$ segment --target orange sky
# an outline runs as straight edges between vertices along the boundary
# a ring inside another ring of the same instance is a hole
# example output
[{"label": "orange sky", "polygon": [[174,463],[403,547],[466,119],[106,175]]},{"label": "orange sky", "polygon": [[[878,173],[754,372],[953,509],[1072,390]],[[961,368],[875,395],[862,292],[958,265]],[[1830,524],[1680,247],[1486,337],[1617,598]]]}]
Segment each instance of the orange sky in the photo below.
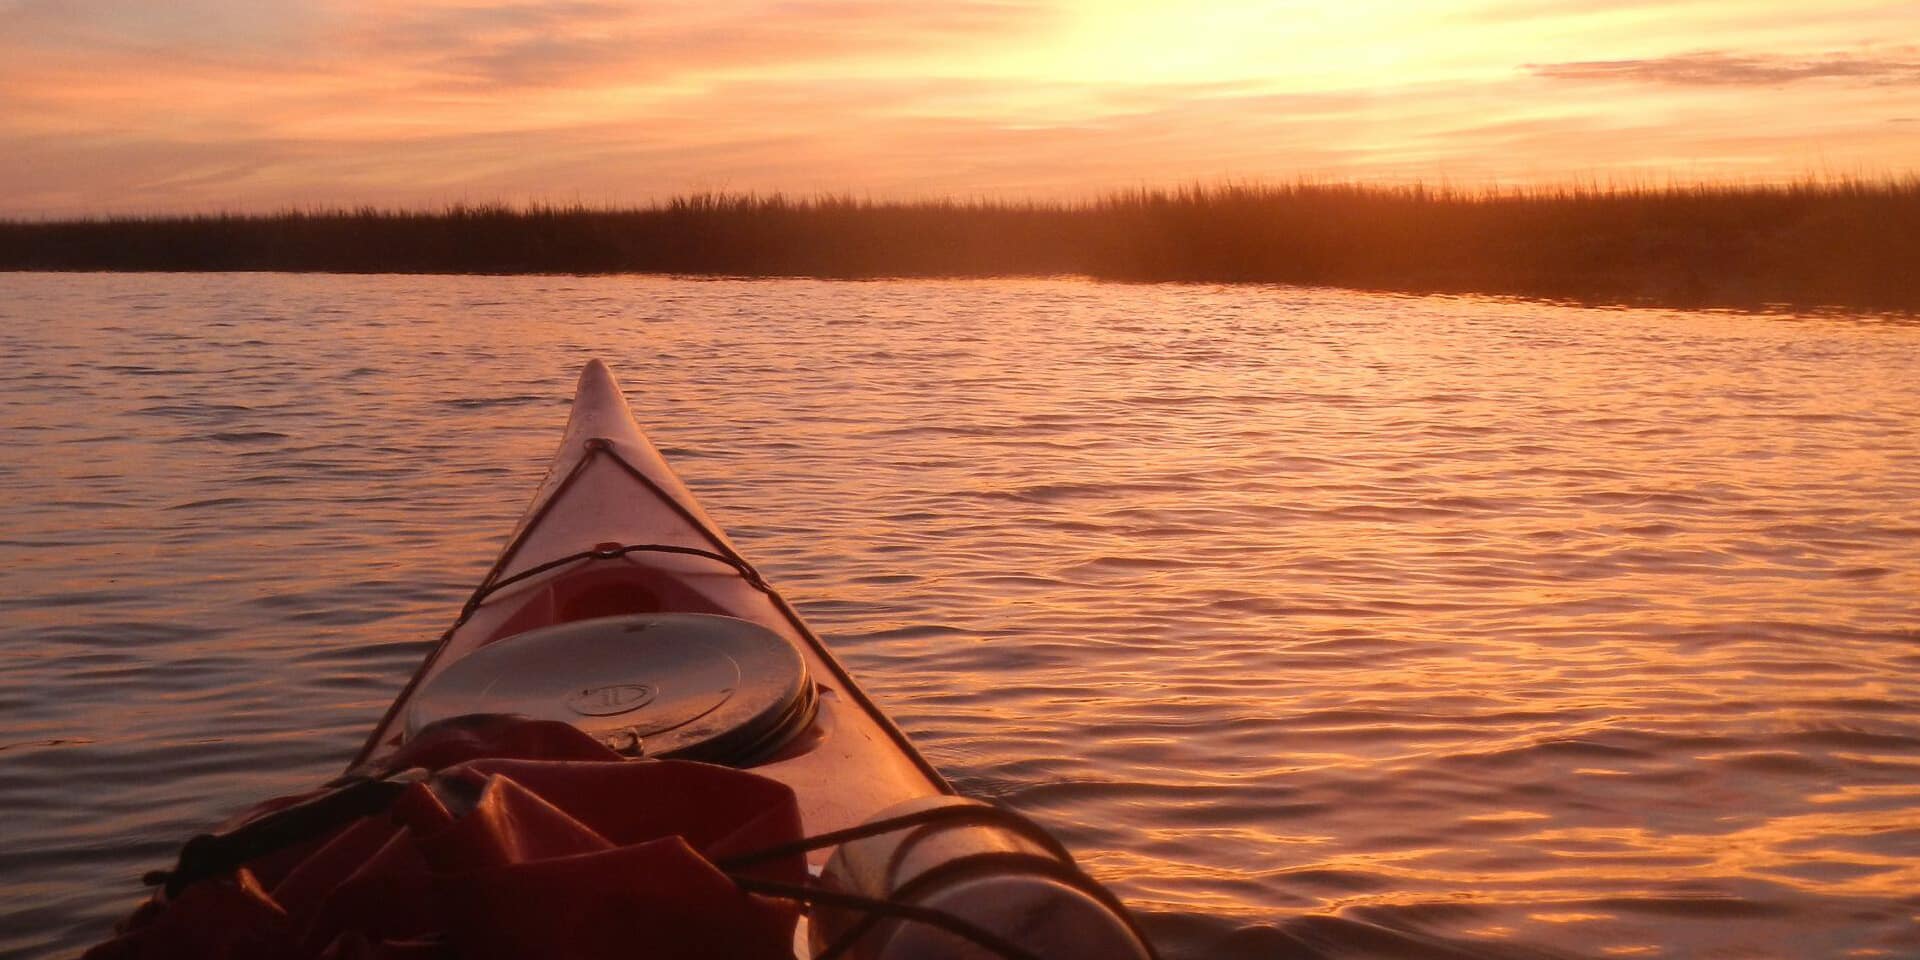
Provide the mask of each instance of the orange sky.
[{"label": "orange sky", "polygon": [[1017,0],[697,0],[272,0],[0,0],[0,216],[264,208],[292,205],[429,205],[459,200],[635,203],[688,190],[848,191],[871,196],[1080,197],[1106,188],[1194,181],[1318,178],[1490,182],[1775,179],[1811,173],[1881,175],[1920,167],[1920,2],[1687,0],[1338,0],[1174,3]]}]

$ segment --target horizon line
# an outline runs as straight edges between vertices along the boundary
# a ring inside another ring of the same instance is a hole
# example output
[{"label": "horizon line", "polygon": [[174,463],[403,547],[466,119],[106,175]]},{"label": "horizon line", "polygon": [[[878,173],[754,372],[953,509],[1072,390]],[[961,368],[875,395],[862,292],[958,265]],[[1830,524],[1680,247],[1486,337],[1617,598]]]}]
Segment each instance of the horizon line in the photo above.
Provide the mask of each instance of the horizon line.
[{"label": "horizon line", "polygon": [[986,209],[1026,209],[1066,212],[1097,209],[1119,202],[1149,198],[1200,199],[1236,195],[1279,195],[1318,192],[1364,194],[1457,203],[1537,199],[1649,198],[1659,196],[1764,194],[1786,192],[1906,191],[1920,189],[1920,166],[1906,171],[1871,174],[1806,171],[1792,176],[1690,179],[1610,176],[1530,182],[1464,183],[1448,179],[1378,179],[1322,177],[1197,179],[1101,189],[1074,196],[1003,196],[959,193],[877,197],[852,190],[788,191],[693,189],[631,201],[522,198],[468,199],[423,201],[416,205],[384,205],[353,201],[141,211],[53,212],[0,212],[0,223],[21,224],[355,216],[443,216],[468,214],[639,213],[666,211],[694,201],[876,208],[955,207]]}]

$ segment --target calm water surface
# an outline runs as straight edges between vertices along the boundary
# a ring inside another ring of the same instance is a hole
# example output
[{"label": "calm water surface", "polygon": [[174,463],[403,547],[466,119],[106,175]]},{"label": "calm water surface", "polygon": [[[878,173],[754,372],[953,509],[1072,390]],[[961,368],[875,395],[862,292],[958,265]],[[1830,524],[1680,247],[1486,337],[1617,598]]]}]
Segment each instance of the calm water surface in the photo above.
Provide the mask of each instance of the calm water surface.
[{"label": "calm water surface", "polygon": [[1139,911],[1172,957],[1916,957],[1920,943],[1920,326],[1881,321],[1617,311],[1300,290],[1030,282],[710,282],[641,278],[0,275],[0,957],[62,957],[103,936],[181,839],[253,798],[300,789],[337,771],[489,563],[556,444],[578,366],[597,354],[623,374],[638,413],[697,494],[957,784],[1051,823]]}]

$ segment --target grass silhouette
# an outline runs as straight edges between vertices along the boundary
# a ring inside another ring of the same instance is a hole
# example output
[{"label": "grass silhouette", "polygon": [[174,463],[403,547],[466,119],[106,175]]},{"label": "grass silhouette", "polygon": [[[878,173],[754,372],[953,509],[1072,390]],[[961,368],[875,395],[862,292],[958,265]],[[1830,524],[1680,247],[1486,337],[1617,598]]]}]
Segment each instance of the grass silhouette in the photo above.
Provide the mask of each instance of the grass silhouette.
[{"label": "grass silhouette", "polygon": [[1567,186],[1495,191],[1346,184],[1224,185],[1119,192],[1086,203],[876,202],[837,196],[694,194],[636,210],[553,206],[458,205],[434,211],[372,209],[0,222],[0,270],[304,271],[434,273],[659,273],[837,278],[1080,275],[1109,280],[1285,283],[1383,290],[1512,295],[1593,302],[1748,307],[1769,305],[1920,310],[1920,176],[1887,179],[1812,179],[1783,185]]}]

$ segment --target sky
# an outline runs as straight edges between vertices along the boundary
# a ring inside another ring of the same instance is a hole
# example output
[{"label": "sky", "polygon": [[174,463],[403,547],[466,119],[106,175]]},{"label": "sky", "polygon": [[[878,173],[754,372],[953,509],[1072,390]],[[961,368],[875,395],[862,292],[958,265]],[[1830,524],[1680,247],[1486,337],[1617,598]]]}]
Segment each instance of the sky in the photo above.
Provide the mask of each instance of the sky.
[{"label": "sky", "polygon": [[458,0],[0,0],[0,216],[26,217],[350,206],[432,207],[454,202],[639,204],[690,191],[845,193],[874,198],[1078,198],[1130,187],[1307,179],[1485,185],[1590,182],[1637,184],[1910,173],[1920,166],[1920,2],[1768,0],[1310,0],[1148,2],[1073,0]]}]

